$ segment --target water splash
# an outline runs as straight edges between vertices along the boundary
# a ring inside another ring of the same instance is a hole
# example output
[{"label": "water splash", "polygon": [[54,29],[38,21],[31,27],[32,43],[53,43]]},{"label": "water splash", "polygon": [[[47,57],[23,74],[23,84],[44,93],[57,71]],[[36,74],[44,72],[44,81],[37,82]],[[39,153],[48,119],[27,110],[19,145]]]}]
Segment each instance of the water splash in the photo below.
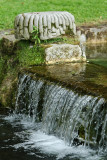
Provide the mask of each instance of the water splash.
[{"label": "water splash", "polygon": [[[81,95],[71,90],[62,87],[56,84],[37,79],[33,80],[30,76],[26,75],[20,75],[18,89],[17,98],[16,103],[17,111],[22,113],[28,115],[31,120],[35,123],[39,123],[39,131],[35,133],[31,133],[30,138],[30,142],[32,141],[35,147],[41,148],[41,150],[45,150],[45,152],[49,151],[49,147],[50,146],[46,147],[48,141],[46,137],[48,136],[52,138],[51,135],[54,135],[52,144],[58,140],[59,146],[62,141],[64,145],[66,144],[73,149],[75,146],[79,148],[81,145],[85,147],[89,146],[92,147],[97,148],[97,151],[100,152],[106,151],[107,147],[107,113],[105,99],[88,95]],[[40,134],[42,139],[43,136],[46,138],[44,143],[37,143],[37,139],[39,139]],[[68,155],[72,151],[68,149],[69,151]],[[52,147],[50,150],[54,150]],[[50,145],[53,146],[54,148],[54,145]],[[48,142],[51,143],[51,141]],[[36,147],[35,145],[36,142]],[[25,144],[26,145],[26,141]]]},{"label": "water splash", "polygon": [[[67,158],[67,160],[75,159],[84,160],[100,160],[101,156],[96,153],[96,151],[89,148],[83,145],[75,146],[70,146],[64,141],[60,139],[53,135],[49,135],[41,131],[40,126],[40,124],[33,122],[29,116],[23,114],[17,115],[19,114],[13,114],[3,118],[7,121],[11,123],[13,127],[17,126],[19,129],[19,125],[23,125],[22,126],[23,129],[19,132],[20,131],[16,132],[15,133],[14,139],[16,137],[18,137],[24,141],[8,147],[14,147],[16,151],[19,149],[24,148],[24,150],[28,153],[26,154],[35,155],[36,155],[37,158],[37,152],[35,152],[35,148],[39,150],[42,153],[50,155],[54,155],[56,160]],[[43,159],[43,155],[42,157],[38,157],[42,159]],[[39,128],[38,126],[39,124]]]}]

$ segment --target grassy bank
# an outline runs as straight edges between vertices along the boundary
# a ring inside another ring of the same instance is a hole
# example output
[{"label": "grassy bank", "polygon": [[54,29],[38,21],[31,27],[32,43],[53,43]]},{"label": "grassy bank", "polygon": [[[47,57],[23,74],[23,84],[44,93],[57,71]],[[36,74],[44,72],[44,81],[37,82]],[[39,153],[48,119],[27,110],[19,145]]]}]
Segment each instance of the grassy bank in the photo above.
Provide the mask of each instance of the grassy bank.
[{"label": "grassy bank", "polygon": [[105,0],[0,0],[0,29],[14,28],[13,27],[14,19],[16,15],[22,13],[27,12],[31,12],[50,11],[67,11],[71,13],[75,16],[76,22],[77,24],[81,23],[97,21],[102,21],[107,20],[107,16],[106,12],[107,8],[107,1]]}]

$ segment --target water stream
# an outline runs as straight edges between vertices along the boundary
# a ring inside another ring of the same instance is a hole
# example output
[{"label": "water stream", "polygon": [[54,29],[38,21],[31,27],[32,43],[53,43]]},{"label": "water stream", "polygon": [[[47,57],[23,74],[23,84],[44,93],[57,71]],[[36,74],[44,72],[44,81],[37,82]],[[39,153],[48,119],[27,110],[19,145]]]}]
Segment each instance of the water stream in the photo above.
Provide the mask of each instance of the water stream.
[{"label": "water stream", "polygon": [[[23,152],[28,154],[25,157],[29,155],[29,154],[37,159],[41,159],[47,156],[42,154],[46,154],[52,156],[51,159],[65,159],[82,160],[86,159],[93,160],[101,159],[101,156],[104,160],[106,158],[107,140],[107,116],[106,103],[103,98],[95,97],[87,95],[81,95],[71,90],[65,88],[53,83],[46,83],[45,81],[37,79],[38,80],[34,80],[28,75],[24,74],[20,74],[19,81],[17,97],[16,102],[16,110],[14,114],[4,117],[1,116],[1,128],[3,131],[7,125],[10,131],[11,129],[11,135],[4,135],[8,138],[2,142],[5,147],[0,148],[6,150],[6,148],[11,149],[15,152]],[[3,123],[5,123],[4,129],[2,127]],[[9,134],[5,132],[1,134]],[[20,156],[16,157],[16,160]],[[49,159],[49,157],[46,158]]]},{"label": "water stream", "polygon": [[[77,72],[71,74],[70,69],[66,69],[73,66],[68,65],[63,68],[59,65],[59,70],[56,71],[57,68],[52,69],[50,65],[47,69],[50,77],[55,75],[58,80],[63,79],[63,82],[67,84],[67,78],[60,74],[60,78],[58,77],[61,67],[61,72],[65,72],[68,78],[73,80],[68,82],[70,83],[74,81],[81,86],[87,82],[88,82],[87,86],[91,89],[90,93],[88,88],[87,92],[78,92],[77,86],[73,87],[67,87],[56,82],[52,81],[46,80],[42,77],[32,76],[32,74],[25,72],[20,74],[19,77],[18,87],[16,99],[16,108],[14,112],[8,111],[3,113],[3,108],[1,108],[0,113],[0,160],[9,160],[50,160],[107,160],[107,103],[106,96],[102,96],[107,92],[101,90],[101,88],[106,87],[106,83],[100,83],[98,94],[92,94],[94,90],[92,88],[96,86],[98,90],[97,79],[97,80],[93,79],[94,73],[91,72],[91,78],[86,70],[87,66],[82,64],[82,68],[76,66]],[[104,73],[102,71],[102,77],[105,77],[105,70]],[[88,79],[92,81],[94,83],[89,83]],[[84,77],[88,74],[88,78]],[[54,75],[54,69],[56,70]]]}]

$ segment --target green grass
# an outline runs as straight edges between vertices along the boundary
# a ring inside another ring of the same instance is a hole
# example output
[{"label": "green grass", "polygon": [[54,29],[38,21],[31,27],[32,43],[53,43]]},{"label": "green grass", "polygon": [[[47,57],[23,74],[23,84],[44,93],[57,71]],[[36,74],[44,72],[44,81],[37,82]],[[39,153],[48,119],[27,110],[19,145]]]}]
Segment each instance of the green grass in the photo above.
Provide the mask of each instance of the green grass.
[{"label": "green grass", "polygon": [[67,11],[71,13],[75,16],[76,21],[77,25],[79,23],[91,22],[96,21],[100,21],[107,20],[107,1],[105,0],[0,0],[0,29],[2,29],[13,28],[13,24],[14,22],[15,16],[21,13],[27,12],[31,12],[50,11]]}]

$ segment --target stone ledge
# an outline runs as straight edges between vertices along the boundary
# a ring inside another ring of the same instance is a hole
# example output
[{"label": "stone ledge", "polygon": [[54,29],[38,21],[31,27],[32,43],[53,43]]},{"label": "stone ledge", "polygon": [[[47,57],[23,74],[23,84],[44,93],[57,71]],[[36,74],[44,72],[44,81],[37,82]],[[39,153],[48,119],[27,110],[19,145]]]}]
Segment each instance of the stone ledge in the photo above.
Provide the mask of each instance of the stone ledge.
[{"label": "stone ledge", "polygon": [[85,63],[74,63],[58,64],[50,65],[34,66],[27,68],[22,69],[21,72],[21,73],[28,74],[34,78],[35,79],[39,78],[47,81],[54,82],[69,89],[73,88],[71,89],[81,94],[87,94],[104,98],[106,101],[107,103],[107,88],[106,77],[107,79],[106,72],[106,68],[101,67],[101,66],[84,62]]}]

